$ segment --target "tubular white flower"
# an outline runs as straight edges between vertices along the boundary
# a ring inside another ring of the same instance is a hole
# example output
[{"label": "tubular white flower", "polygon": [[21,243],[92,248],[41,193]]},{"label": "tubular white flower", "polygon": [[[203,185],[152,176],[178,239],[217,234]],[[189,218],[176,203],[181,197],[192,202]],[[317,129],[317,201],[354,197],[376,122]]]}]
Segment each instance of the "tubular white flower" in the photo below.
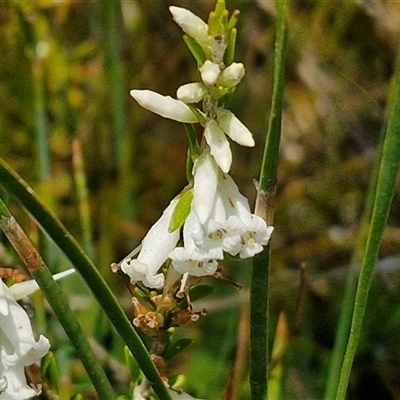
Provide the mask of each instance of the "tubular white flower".
[{"label": "tubular white flower", "polygon": [[159,288],[163,286],[164,282],[164,277],[162,273],[157,273],[160,268],[167,258],[170,251],[174,249],[179,238],[179,229],[172,232],[168,230],[172,214],[179,199],[175,198],[165,210],[160,218],[151,228],[143,240],[141,250],[137,259],[125,258],[121,264],[121,270],[128,275],[134,281],[142,281],[145,286],[153,288]]},{"label": "tubular white flower", "polygon": [[251,133],[243,123],[230,111],[225,109],[219,108],[217,111],[217,120],[220,126],[225,133],[233,140],[239,144],[245,146],[249,147],[253,147],[255,144],[253,137]]},{"label": "tubular white flower", "polygon": [[220,75],[218,80],[218,84],[225,87],[226,88],[230,89],[230,88],[235,86],[240,82],[243,77],[245,73],[245,69],[243,64],[241,63],[236,63],[234,62],[222,71],[221,75]]},{"label": "tubular white flower", "polygon": [[224,133],[217,122],[211,119],[206,122],[204,130],[204,136],[207,142],[210,147],[211,154],[212,154],[216,162],[223,172],[228,172],[231,166],[232,160],[232,155],[229,143]]},{"label": "tubular white flower", "polygon": [[181,28],[185,33],[193,38],[196,42],[200,44],[204,51],[209,54],[211,49],[212,37],[208,35],[208,25],[200,18],[194,14],[190,11],[184,8],[174,6],[170,6],[169,9],[172,15],[174,20]]},{"label": "tubular white flower", "polygon": [[199,68],[202,80],[206,86],[214,86],[217,82],[219,76],[221,72],[221,70],[219,66],[209,60],[206,60],[203,65]]},{"label": "tubular white flower", "polygon": [[208,151],[204,151],[200,157],[195,161],[193,171],[194,180],[193,191],[193,207],[198,217],[201,224],[204,224],[210,215],[213,207],[218,181],[218,167],[213,157],[209,153]]},{"label": "tubular white flower", "polygon": [[131,90],[130,95],[144,108],[163,117],[178,121],[184,123],[194,123],[198,122],[197,118],[187,105],[181,101],[174,99],[169,96],[164,96],[158,93],[148,90]]},{"label": "tubular white flower", "polygon": [[9,289],[1,280],[0,282],[0,354],[1,358],[0,365],[0,384],[3,391],[0,395],[0,399],[25,400],[37,395],[37,392],[28,386],[25,378],[24,367],[39,362],[43,356],[47,353],[50,347],[49,341],[44,336],[40,336],[38,341],[35,340],[29,318],[24,309],[17,303]]},{"label": "tubular white flower", "polygon": [[184,102],[185,103],[189,104],[196,103],[202,100],[206,94],[207,93],[205,89],[203,84],[199,82],[194,82],[196,83],[192,83],[186,84],[178,88],[177,93],[177,99]]}]

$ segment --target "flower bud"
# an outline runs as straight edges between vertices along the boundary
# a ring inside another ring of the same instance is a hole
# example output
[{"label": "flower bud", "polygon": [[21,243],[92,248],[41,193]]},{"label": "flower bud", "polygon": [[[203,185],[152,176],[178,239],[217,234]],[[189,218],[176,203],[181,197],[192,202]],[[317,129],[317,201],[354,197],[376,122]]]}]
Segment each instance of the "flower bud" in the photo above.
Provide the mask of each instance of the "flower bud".
[{"label": "flower bud", "polygon": [[245,73],[245,69],[242,63],[232,63],[232,64],[227,67],[227,68],[223,70],[218,80],[218,84],[224,87],[229,89],[235,86],[240,82],[243,77]]},{"label": "flower bud", "polygon": [[194,123],[198,122],[196,117],[186,104],[169,96],[163,96],[155,92],[148,90],[131,90],[130,95],[144,108],[163,117],[185,123]]},{"label": "flower bud", "polygon": [[206,91],[203,84],[196,82],[197,83],[192,83],[186,84],[178,88],[177,93],[177,99],[184,102],[188,104],[197,103],[203,99],[206,94]]},{"label": "flower bud", "polygon": [[244,146],[251,147],[255,146],[254,140],[251,133],[247,128],[231,111],[222,108],[217,110],[217,119],[220,126],[225,133],[233,140],[239,144]]},{"label": "flower bud", "polygon": [[174,20],[181,28],[186,34],[190,36],[198,43],[204,48],[209,47],[211,43],[211,39],[208,33],[208,25],[200,18],[187,9],[175,6],[171,6],[169,9],[172,15]]},{"label": "flower bud", "polygon": [[201,77],[205,85],[210,86],[214,86],[216,83],[221,72],[220,67],[209,60],[206,60],[205,62],[200,68]]}]

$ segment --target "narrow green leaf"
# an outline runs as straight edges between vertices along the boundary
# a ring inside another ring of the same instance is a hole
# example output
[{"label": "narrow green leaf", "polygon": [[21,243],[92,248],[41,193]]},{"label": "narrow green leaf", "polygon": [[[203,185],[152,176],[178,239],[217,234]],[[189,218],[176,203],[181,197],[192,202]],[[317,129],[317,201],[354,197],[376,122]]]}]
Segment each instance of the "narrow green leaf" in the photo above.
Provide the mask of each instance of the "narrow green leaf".
[{"label": "narrow green leaf", "polygon": [[57,362],[55,358],[54,353],[50,351],[43,358],[41,362],[41,369],[42,373],[46,380],[51,390],[55,393],[59,393],[59,386],[58,386],[60,378]]},{"label": "narrow green leaf", "polygon": [[198,67],[202,66],[206,60],[206,56],[203,49],[202,48],[193,38],[187,35],[183,35],[183,39],[189,50],[197,61]]},{"label": "narrow green leaf", "polygon": [[169,232],[173,232],[178,229],[182,227],[186,219],[190,212],[193,198],[193,190],[189,189],[181,195],[180,199],[179,199],[177,204],[174,209],[169,226]]},{"label": "narrow green leaf", "polygon": [[237,29],[233,28],[230,32],[226,52],[225,50],[224,59],[225,65],[228,66],[234,61],[236,43],[237,33]]},{"label": "narrow green leaf", "polygon": [[395,82],[393,94],[393,100],[390,104],[386,133],[383,145],[382,155],[378,175],[377,185],[369,232],[363,260],[359,277],[349,338],[343,363],[336,398],[337,400],[341,400],[345,398],[353,362],[356,351],[361,334],[362,325],[367,303],[370,286],[383,233],[386,225],[395,188],[397,174],[399,169],[400,161],[399,151],[400,147],[400,49],[399,47],[397,59]]},{"label": "narrow green leaf", "polygon": [[163,354],[163,358],[167,360],[172,358],[174,357],[186,349],[192,344],[193,340],[194,339],[188,338],[182,338],[174,342],[168,343]]},{"label": "narrow green leaf", "polygon": [[135,383],[136,382],[137,382],[140,376],[140,372],[141,372],[138,364],[131,352],[127,346],[125,346],[124,349],[125,361],[129,371],[131,377],[131,381]]}]

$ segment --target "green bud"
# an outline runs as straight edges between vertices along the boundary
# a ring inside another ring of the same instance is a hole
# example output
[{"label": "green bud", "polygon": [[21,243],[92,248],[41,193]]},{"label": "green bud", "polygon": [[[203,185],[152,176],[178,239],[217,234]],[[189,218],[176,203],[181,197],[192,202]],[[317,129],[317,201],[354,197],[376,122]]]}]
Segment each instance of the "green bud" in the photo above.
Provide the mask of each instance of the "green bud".
[{"label": "green bud", "polygon": [[227,25],[227,30],[228,32],[232,30],[235,27],[240,15],[240,11],[239,10],[235,10],[232,14]]},{"label": "green bud", "polygon": [[214,11],[217,16],[220,16],[224,11],[228,11],[226,9],[225,0],[218,0],[215,7],[215,11]]},{"label": "green bud", "polygon": [[131,378],[132,382],[137,382],[140,376],[141,371],[138,364],[136,360],[127,346],[125,346],[124,349],[125,361],[129,371]]},{"label": "green bud", "polygon": [[237,33],[237,29],[233,28],[230,32],[226,50],[224,54],[224,59],[225,65],[229,66],[233,61],[234,60],[236,41]]},{"label": "green bud", "polygon": [[191,210],[191,206],[193,198],[193,193],[192,188],[183,193],[177,203],[173,212],[169,226],[169,232],[173,232],[181,227],[184,223]]},{"label": "green bud", "polygon": [[149,298],[149,296],[140,288],[136,286],[133,290],[133,293],[139,302],[150,310],[153,311],[155,311],[157,307],[156,306]]},{"label": "green bud", "polygon": [[221,35],[225,35],[225,27],[222,22],[220,16],[217,15],[216,12],[210,12],[208,22],[208,34],[211,36]]}]

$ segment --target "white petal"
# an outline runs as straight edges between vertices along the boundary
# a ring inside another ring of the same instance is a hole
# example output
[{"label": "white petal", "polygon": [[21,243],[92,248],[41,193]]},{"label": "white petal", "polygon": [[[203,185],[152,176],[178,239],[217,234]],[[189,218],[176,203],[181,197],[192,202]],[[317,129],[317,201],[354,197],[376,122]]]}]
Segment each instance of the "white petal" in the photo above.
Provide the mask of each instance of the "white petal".
[{"label": "white petal", "polygon": [[[9,288],[15,299],[18,300],[22,299],[24,297],[28,296],[40,288],[37,283],[34,279],[29,280],[14,284]],[[56,281],[75,272],[74,268],[55,274],[53,277]]]},{"label": "white petal", "polygon": [[161,217],[150,229],[142,242],[142,247],[137,259],[133,259],[128,258],[122,261],[121,266],[121,270],[130,276],[133,281],[142,281],[147,287],[161,287],[163,284],[163,274],[156,274],[168,257],[168,255],[175,247],[179,238],[179,229],[172,232],[168,230],[172,214],[179,199],[175,198],[166,209]]},{"label": "white petal", "polygon": [[229,89],[230,88],[237,85],[241,80],[243,77],[245,73],[245,71],[244,67],[242,63],[233,63],[223,70],[218,80],[218,84],[225,87]]},{"label": "white petal", "polygon": [[174,99],[169,96],[164,96],[149,90],[131,90],[130,94],[142,107],[163,117],[185,123],[194,123],[198,122],[196,117],[187,105],[181,101]]},{"label": "white petal", "polygon": [[255,145],[253,137],[251,133],[247,128],[233,113],[228,110],[221,108],[217,110],[217,119],[219,124],[224,132],[233,140],[239,144],[244,146],[251,147]]},{"label": "white petal", "polygon": [[209,60],[206,60],[199,70],[200,70],[202,80],[206,86],[213,86],[216,84],[221,71],[219,66]]},{"label": "white petal", "polygon": [[212,120],[207,121],[205,126],[204,133],[205,138],[211,150],[211,154],[212,154],[216,162],[223,172],[228,172],[231,166],[232,160],[232,155],[229,143],[224,133],[216,121],[211,119]]},{"label": "white petal", "polygon": [[193,193],[194,197],[193,202],[193,206],[201,224],[204,224],[210,215],[213,208],[215,196],[217,188],[218,178],[218,167],[213,158],[207,151],[204,151],[200,157],[196,161],[194,165],[194,180]]},{"label": "white petal", "polygon": [[218,182],[218,190],[221,194],[221,196],[224,201],[226,212],[229,215],[235,215],[247,225],[251,223],[252,217],[250,209],[247,198],[241,194],[235,182],[229,174],[220,174],[220,178]]},{"label": "white petal", "polygon": [[[218,262],[214,260],[205,261],[201,261],[190,259],[190,254],[189,256],[183,248],[181,258],[183,259],[181,260],[176,259],[172,261],[173,268],[178,272],[182,274],[188,273],[190,275],[199,277],[204,276],[213,275],[216,271],[218,266]],[[188,258],[186,260],[185,254]]]},{"label": "white petal", "polygon": [[184,8],[174,6],[170,6],[169,9],[172,15],[174,20],[182,29],[186,34],[190,36],[202,46],[204,50],[205,50],[211,46],[211,38],[208,34],[208,25],[200,18],[194,14],[190,11]]},{"label": "white petal", "polygon": [[186,84],[178,88],[177,93],[177,98],[187,104],[196,103],[202,100],[206,94],[206,91],[203,84],[196,82],[197,83],[192,83]]}]

